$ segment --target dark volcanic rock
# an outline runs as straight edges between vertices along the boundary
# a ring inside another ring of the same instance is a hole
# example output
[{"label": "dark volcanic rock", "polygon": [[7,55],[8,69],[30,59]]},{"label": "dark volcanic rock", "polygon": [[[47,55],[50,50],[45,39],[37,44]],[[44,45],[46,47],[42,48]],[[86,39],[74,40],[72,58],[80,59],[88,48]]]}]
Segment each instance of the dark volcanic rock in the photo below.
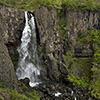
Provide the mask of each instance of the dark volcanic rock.
[{"label": "dark volcanic rock", "polygon": [[91,94],[88,93],[88,91],[84,90],[78,86],[73,86],[72,83],[65,84],[61,83],[52,82],[48,82],[48,83],[41,84],[37,87],[32,88],[36,90],[40,93],[39,94],[41,100],[43,99],[50,100],[98,100],[93,97],[89,95]]},{"label": "dark volcanic rock", "polygon": [[[58,29],[58,14],[57,10],[53,9],[54,8],[41,7],[34,12],[36,21],[37,31],[37,35],[38,49],[39,55],[40,55],[43,67],[47,70],[47,77],[52,80],[59,81],[67,81],[67,78],[66,78],[69,73],[67,72],[69,67],[71,68],[71,64],[68,66],[64,67],[62,63],[63,61],[63,55],[65,55],[69,50],[75,57],[80,58],[90,58],[93,56],[94,50],[93,52],[93,47],[91,44],[87,44],[77,43],[77,41],[78,37],[82,34],[86,34],[91,28],[100,29],[100,22],[99,24],[100,18],[100,14],[99,12],[85,11],[80,10],[76,11],[67,11],[65,7],[63,12],[62,10],[62,14],[61,18],[65,20],[67,24],[65,27],[66,27],[66,31],[64,34],[64,41]],[[86,71],[86,75],[89,71],[90,74],[90,67],[88,67],[87,71],[81,68],[79,64],[78,68],[76,65],[72,70],[72,72],[79,76]],[[73,69],[76,68],[75,70]],[[63,40],[63,44],[62,42]]]},{"label": "dark volcanic rock", "polygon": [[20,80],[20,81],[25,84],[25,85],[29,87],[29,82],[31,81],[27,78],[23,79]]},{"label": "dark volcanic rock", "polygon": [[[24,23],[24,11],[20,10],[16,10],[12,8],[6,6],[2,4],[0,4],[0,82],[3,82],[8,87],[12,89],[17,88],[18,84],[17,79],[15,72],[14,67],[12,63],[11,59],[16,62],[18,59],[18,54],[16,50],[18,42],[20,42],[21,34],[23,29]],[[8,46],[8,50],[7,48]],[[9,53],[8,51],[9,49]]]},{"label": "dark volcanic rock", "polygon": [[18,84],[17,79],[13,65],[10,57],[8,53],[7,47],[5,45],[2,41],[1,36],[0,39],[0,82],[4,82],[2,83],[6,84],[6,86],[12,89],[17,88]]},{"label": "dark volcanic rock", "polygon": [[83,11],[79,10],[80,11],[65,11],[66,13],[65,12],[64,16],[67,21],[66,29],[66,33],[65,34],[66,38],[70,39],[71,43],[72,43],[70,48],[69,48],[67,44],[68,44],[68,41],[65,41],[65,49],[64,47],[65,54],[68,50],[69,49],[71,49],[71,52],[76,53],[74,54],[78,57],[91,57],[93,52],[91,46],[88,44],[83,45],[83,44],[80,43],[76,44],[78,36],[80,36],[82,34],[86,34],[91,28],[100,29],[100,22],[99,24],[100,18],[100,13],[98,12],[87,11]]},{"label": "dark volcanic rock", "polygon": [[35,12],[35,17],[37,29],[37,35],[38,49],[39,55],[40,55],[43,66],[47,71],[47,77],[52,80],[59,81],[61,76],[62,76],[61,73],[60,69],[64,70],[63,69],[63,66],[60,66],[62,62],[61,58],[62,56],[62,50],[63,52],[62,46],[60,33],[58,29],[57,11],[54,9],[48,10],[48,8],[46,7],[42,7],[38,9]]},{"label": "dark volcanic rock", "polygon": [[24,25],[24,11],[20,10],[16,10],[13,8],[8,7],[2,4],[0,4],[0,33],[2,37],[4,42],[6,45],[8,49],[9,53],[10,56],[13,61],[15,67],[17,66],[18,58],[18,56],[17,47],[20,42],[23,29]]},{"label": "dark volcanic rock", "polygon": [[12,43],[16,42],[16,38],[18,40],[19,39],[20,41],[22,30],[23,30],[24,20],[24,11],[20,10],[16,10],[12,8],[8,7],[4,6],[6,5],[0,4],[0,33],[4,40],[4,43],[8,44],[6,43]]}]

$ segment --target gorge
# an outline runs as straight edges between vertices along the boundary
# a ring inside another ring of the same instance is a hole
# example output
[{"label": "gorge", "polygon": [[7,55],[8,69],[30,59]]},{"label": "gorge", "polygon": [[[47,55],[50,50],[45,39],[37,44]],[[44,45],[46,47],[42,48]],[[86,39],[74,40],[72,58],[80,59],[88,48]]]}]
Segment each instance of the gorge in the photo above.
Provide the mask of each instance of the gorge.
[{"label": "gorge", "polygon": [[[82,38],[78,39],[81,35],[81,34],[85,35],[89,34],[89,30],[92,34],[92,31],[95,32],[95,30],[90,31],[93,28],[99,31],[100,27],[100,12],[87,11],[83,11],[80,9],[77,11],[67,11],[64,5],[60,12],[59,11],[53,7],[51,8],[44,6],[41,7],[33,11],[30,11],[26,12],[23,10],[16,10],[13,8],[8,7],[2,4],[0,4],[0,58],[0,82],[2,82],[8,87],[11,89],[20,89],[17,87],[19,87],[18,83],[21,81],[23,83],[30,89],[28,85],[29,83],[31,87],[39,92],[40,100],[76,100],[100,100],[91,95],[90,90],[88,94],[88,87],[90,83],[86,81],[91,80],[92,80],[92,77],[95,84],[96,81],[95,74],[91,69],[95,66],[91,66],[93,65],[94,49],[97,46],[91,42],[85,43],[78,41],[83,39]],[[84,86],[85,82],[87,82],[86,84],[88,83],[85,88],[82,87],[80,88],[79,84]],[[69,77],[69,76],[74,75],[71,79]],[[29,80],[27,79],[23,79],[25,78],[29,78]],[[76,82],[77,83],[80,82],[77,86]],[[63,29],[63,33],[62,35],[62,31]],[[74,77],[76,77],[75,79],[74,81]],[[71,82],[69,81],[73,79]],[[73,84],[74,82],[75,86]],[[18,52],[17,50],[18,47]],[[17,79],[18,76],[18,81]]]}]

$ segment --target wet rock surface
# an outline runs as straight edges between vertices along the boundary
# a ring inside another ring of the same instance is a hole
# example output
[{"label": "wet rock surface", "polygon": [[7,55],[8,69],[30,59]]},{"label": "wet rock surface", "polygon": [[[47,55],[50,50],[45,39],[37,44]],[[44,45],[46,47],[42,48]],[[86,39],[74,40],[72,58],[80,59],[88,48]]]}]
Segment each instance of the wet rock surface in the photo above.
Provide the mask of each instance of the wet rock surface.
[{"label": "wet rock surface", "polygon": [[39,93],[39,95],[41,99],[39,100],[42,100],[44,98],[46,100],[98,100],[96,99],[89,94],[86,90],[83,90],[77,86],[73,86],[73,84],[69,82],[68,84],[61,83],[51,82],[47,82],[49,83],[40,84],[40,85],[33,88],[34,89],[38,91]]}]

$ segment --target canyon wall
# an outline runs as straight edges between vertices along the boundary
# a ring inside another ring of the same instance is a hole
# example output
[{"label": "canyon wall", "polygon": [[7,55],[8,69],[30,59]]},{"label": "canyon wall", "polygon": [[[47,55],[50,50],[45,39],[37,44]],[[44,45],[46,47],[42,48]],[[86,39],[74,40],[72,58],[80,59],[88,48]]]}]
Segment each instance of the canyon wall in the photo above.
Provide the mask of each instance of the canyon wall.
[{"label": "canyon wall", "polygon": [[[93,65],[92,63],[93,59],[94,49],[95,46],[93,44],[83,43],[79,41],[78,42],[79,36],[81,36],[83,33],[84,35],[88,34],[88,32],[91,28],[100,29],[100,14],[99,12],[87,11],[78,10],[76,11],[66,11],[66,8],[63,12],[63,18],[67,20],[66,31],[64,35],[65,38],[63,46],[64,52],[65,55],[68,51],[72,53],[71,54],[77,58],[77,59],[74,63],[74,64],[71,63],[67,66],[66,66],[69,71],[70,75],[71,73],[74,74],[76,76],[80,77],[84,77],[86,74],[86,77],[91,77],[92,73],[93,74],[90,69],[94,66],[91,65]],[[67,61],[66,62],[67,64]]]},{"label": "canyon wall", "polygon": [[[67,9],[63,7],[63,8],[60,12],[53,8],[41,7],[35,11],[35,16],[37,28],[37,33],[38,45],[39,55],[41,55],[41,58],[43,62],[43,64],[47,71],[47,75],[51,80],[66,81],[67,81],[67,75],[72,73],[77,76],[83,76],[84,74],[88,74],[88,76],[91,72],[92,62],[93,50],[93,46],[90,44],[83,44],[79,42],[77,42],[78,37],[82,34],[87,34],[87,33],[91,28],[100,29],[100,24],[99,22],[100,18],[100,14],[99,12],[85,11],[80,10],[74,11],[67,11]],[[69,52],[79,59],[80,62],[84,62],[80,64],[81,63],[76,62],[76,64],[73,64],[73,67],[71,63],[68,62],[70,58],[67,58],[65,62],[64,58],[64,54],[65,56],[67,52]],[[60,26],[61,28],[63,25],[64,29],[59,28],[59,24],[62,23]],[[62,35],[61,32],[63,30],[65,30],[65,33],[64,31]],[[64,67],[63,65],[66,63],[66,64]],[[67,64],[69,63],[69,65]],[[65,23],[67,24],[64,24]]]},{"label": "canyon wall", "polygon": [[16,57],[16,54],[17,40],[20,39],[21,35],[21,31],[23,30],[24,20],[24,11],[18,10],[13,9],[13,8],[8,7],[4,6],[6,5],[0,4],[0,82],[3,82],[8,87],[12,89],[16,88],[18,87],[18,83],[16,75],[12,61],[13,58],[13,61]]},{"label": "canyon wall", "polygon": [[[93,27],[99,30],[100,26],[99,27],[100,23],[99,24],[100,16],[99,18],[100,14],[99,12],[83,11],[80,10],[76,11],[67,11],[66,9],[62,10],[62,16],[60,16],[62,18],[66,21],[67,24],[65,26],[66,29],[64,35],[64,39],[60,32],[61,32],[59,29],[59,14],[57,10],[53,8],[48,8],[44,6],[39,8],[31,12],[34,14],[35,18],[37,35],[38,50],[38,54],[40,58],[41,62],[41,65],[45,70],[42,74],[52,81],[62,81],[67,82],[67,75],[70,74],[68,70],[70,66],[64,66],[64,55],[69,51],[74,54],[77,58],[91,58],[93,54],[93,49],[92,51],[91,45],[87,44],[86,45],[79,43],[76,42],[79,35],[86,33]],[[5,83],[9,88],[17,87],[17,80],[14,69],[14,65],[16,68],[18,61],[18,57],[17,48],[20,43],[21,37],[25,22],[24,15],[24,11],[20,10],[16,10],[12,8],[6,6],[2,4],[0,4],[0,38],[0,60],[0,81]],[[86,72],[79,66],[74,66],[72,72],[73,73],[79,76],[80,76],[80,74]],[[70,39],[71,43],[70,45],[69,41]],[[89,71],[89,68],[86,70]],[[86,66],[87,67],[83,69],[85,69],[88,67]]]},{"label": "canyon wall", "polygon": [[61,75],[61,74],[60,70],[64,70],[59,68],[62,66],[60,66],[62,62],[61,59],[63,50],[62,47],[60,32],[58,29],[57,11],[54,9],[53,8],[50,12],[47,7],[43,7],[41,8],[36,10],[35,13],[35,17],[37,28],[37,35],[38,47],[39,55],[41,55],[42,62],[43,66],[47,71],[47,77],[51,79],[52,80],[59,80]]}]

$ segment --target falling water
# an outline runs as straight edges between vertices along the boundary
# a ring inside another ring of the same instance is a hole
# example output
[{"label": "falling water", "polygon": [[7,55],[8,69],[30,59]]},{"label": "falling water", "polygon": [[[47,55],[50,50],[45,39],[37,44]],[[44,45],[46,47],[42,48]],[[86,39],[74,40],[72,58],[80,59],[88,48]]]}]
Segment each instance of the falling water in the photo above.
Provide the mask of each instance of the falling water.
[{"label": "falling water", "polygon": [[37,85],[38,83],[39,85],[40,79],[39,81],[38,77],[40,74],[39,60],[38,57],[37,50],[36,35],[35,27],[34,18],[32,14],[28,12],[25,12],[25,18],[26,20],[25,27],[22,34],[21,43],[20,47],[18,48],[19,56],[19,60],[18,67],[16,73],[17,76],[19,80],[22,79],[29,78],[30,82],[29,85],[32,87]]}]

